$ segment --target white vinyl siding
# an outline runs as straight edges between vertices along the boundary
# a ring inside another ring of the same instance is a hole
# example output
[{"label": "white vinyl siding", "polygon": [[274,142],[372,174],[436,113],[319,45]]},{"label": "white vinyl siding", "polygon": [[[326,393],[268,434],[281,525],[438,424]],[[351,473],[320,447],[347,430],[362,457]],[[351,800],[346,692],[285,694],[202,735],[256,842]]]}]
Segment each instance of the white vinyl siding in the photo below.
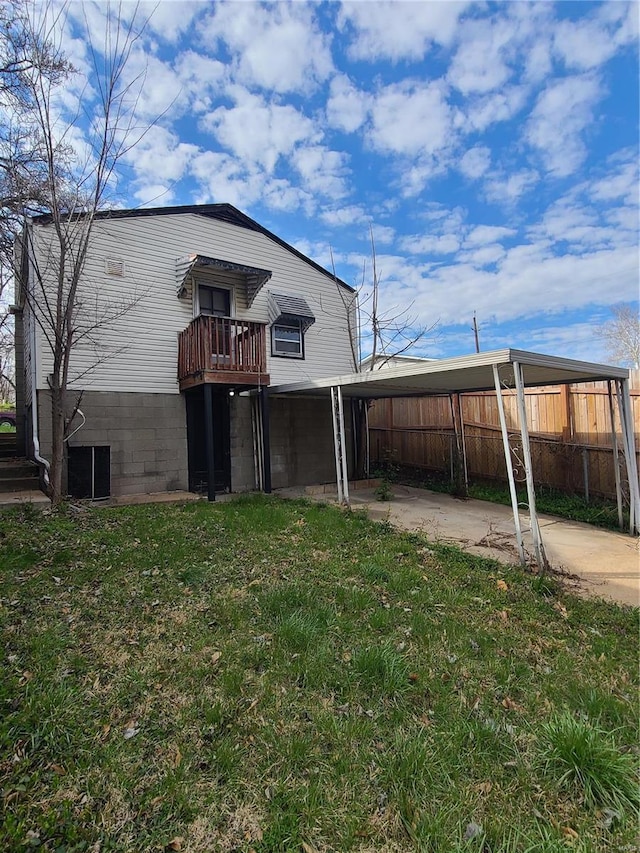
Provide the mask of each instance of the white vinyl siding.
[{"label": "white vinyl siding", "polygon": [[[352,372],[353,366],[344,304],[335,282],[263,234],[196,214],[174,214],[101,220],[96,221],[83,279],[86,304],[95,308],[96,293],[102,309],[136,303],[107,328],[100,329],[98,353],[94,346],[78,347],[73,355],[72,374],[83,375],[76,387],[93,390],[177,393],[177,336],[193,319],[192,287],[178,299],[176,280],[176,259],[195,253],[272,271],[272,278],[258,293],[251,308],[247,308],[244,284],[234,290],[235,311],[237,318],[269,323],[267,292],[269,288],[305,298],[317,320],[305,334],[305,359],[272,358],[267,345],[267,361],[272,383],[278,384]],[[124,276],[106,275],[105,258],[118,258],[124,262]],[[38,388],[50,370],[51,354],[42,346],[43,361],[38,380]],[[215,284],[215,274],[197,274],[201,282]],[[103,359],[91,372],[85,373],[99,359]],[[227,284],[229,273],[218,279]]]}]

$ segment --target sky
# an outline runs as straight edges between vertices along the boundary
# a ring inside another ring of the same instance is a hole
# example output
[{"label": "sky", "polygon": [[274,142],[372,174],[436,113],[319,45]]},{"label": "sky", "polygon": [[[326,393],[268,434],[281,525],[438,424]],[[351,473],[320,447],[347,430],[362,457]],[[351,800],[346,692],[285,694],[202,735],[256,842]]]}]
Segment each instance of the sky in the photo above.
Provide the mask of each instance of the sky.
[{"label": "sky", "polygon": [[[476,313],[481,350],[511,347],[592,361],[608,361],[595,329],[610,318],[612,304],[639,301],[638,62],[638,3],[618,2],[413,2],[275,3],[162,1],[140,7],[150,18],[130,57],[126,74],[143,83],[136,109],[139,126],[152,125],[124,162],[115,197],[126,207],[230,202],[310,257],[335,271],[345,282],[371,290],[373,236],[382,314],[405,313],[410,324],[430,329],[411,354],[440,358],[474,352],[473,317]],[[75,2],[69,8],[64,45],[79,74],[66,89],[91,99],[87,30],[98,47],[104,30],[104,5]]]}]

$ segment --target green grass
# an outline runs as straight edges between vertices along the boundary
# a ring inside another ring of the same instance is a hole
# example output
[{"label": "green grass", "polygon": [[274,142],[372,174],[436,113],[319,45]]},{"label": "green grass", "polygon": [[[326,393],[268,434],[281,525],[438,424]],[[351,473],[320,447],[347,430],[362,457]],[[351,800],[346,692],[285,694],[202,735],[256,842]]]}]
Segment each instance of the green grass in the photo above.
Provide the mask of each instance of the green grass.
[{"label": "green grass", "polygon": [[600,602],[577,600],[519,571],[370,522],[363,515],[326,506],[254,496],[214,505],[204,503],[37,513],[26,506],[0,515],[0,623],[4,644],[0,684],[0,850],[60,853],[150,851],[292,851],[558,853],[634,849],[637,826],[637,611]]}]

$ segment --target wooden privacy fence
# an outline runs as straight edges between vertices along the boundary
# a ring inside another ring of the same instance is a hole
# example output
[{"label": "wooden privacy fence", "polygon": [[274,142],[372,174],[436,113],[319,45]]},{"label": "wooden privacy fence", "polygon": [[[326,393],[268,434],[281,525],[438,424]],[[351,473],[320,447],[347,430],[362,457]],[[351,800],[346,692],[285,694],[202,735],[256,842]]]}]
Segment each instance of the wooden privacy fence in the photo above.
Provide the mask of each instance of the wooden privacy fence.
[{"label": "wooden privacy fence", "polygon": [[[526,405],[535,483],[568,492],[616,498],[611,419],[607,382],[576,385],[526,389]],[[451,402],[447,395],[419,398],[391,398],[373,402],[369,412],[371,460],[373,465],[391,460],[398,464],[453,474],[456,444]],[[495,392],[475,392],[460,395],[467,472],[470,479],[507,480],[507,475]],[[515,393],[507,391],[503,395],[506,416],[517,479],[524,481],[524,469],[518,462],[522,457]],[[640,444],[640,371],[632,371],[630,379],[637,461]],[[622,447],[617,407],[613,402],[618,448]],[[622,464],[621,473],[624,483],[626,475]]]}]

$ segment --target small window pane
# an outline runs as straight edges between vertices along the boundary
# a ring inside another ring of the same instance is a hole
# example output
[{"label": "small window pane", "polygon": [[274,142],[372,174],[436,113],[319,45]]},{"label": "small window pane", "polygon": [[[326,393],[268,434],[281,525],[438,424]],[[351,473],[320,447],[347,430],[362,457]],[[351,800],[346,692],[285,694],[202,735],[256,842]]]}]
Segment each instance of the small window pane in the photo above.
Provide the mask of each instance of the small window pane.
[{"label": "small window pane", "polygon": [[201,314],[228,317],[230,314],[230,291],[222,288],[216,288],[200,285],[198,294],[199,298],[199,308]]},{"label": "small window pane", "polygon": [[273,326],[273,354],[290,355],[301,357],[303,353],[302,342],[302,333],[300,328],[285,326]]},{"label": "small window pane", "polygon": [[276,340],[281,341],[292,341],[299,342],[300,338],[300,331],[296,329],[277,327],[276,330]]}]

